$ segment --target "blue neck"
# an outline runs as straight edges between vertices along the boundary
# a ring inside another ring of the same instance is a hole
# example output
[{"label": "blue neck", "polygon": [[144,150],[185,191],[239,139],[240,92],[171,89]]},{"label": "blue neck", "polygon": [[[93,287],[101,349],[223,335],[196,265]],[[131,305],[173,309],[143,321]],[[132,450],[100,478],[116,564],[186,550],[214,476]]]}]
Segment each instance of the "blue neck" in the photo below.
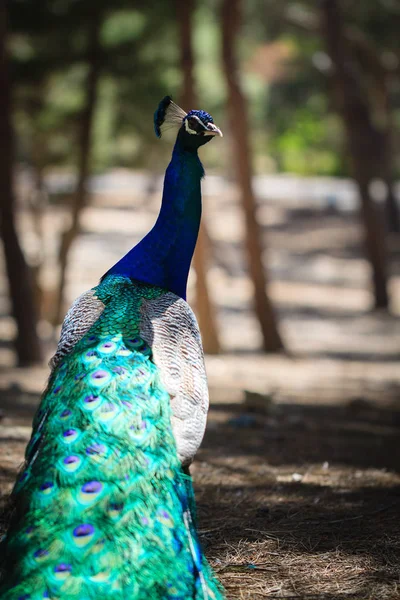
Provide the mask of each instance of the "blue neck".
[{"label": "blue neck", "polygon": [[166,289],[186,300],[186,288],[190,265],[197,239],[201,216],[201,181],[204,171],[196,150],[186,150],[178,137],[173,152],[171,161],[166,171],[161,209],[157,220],[152,230],[116,264],[106,274],[122,275]]}]

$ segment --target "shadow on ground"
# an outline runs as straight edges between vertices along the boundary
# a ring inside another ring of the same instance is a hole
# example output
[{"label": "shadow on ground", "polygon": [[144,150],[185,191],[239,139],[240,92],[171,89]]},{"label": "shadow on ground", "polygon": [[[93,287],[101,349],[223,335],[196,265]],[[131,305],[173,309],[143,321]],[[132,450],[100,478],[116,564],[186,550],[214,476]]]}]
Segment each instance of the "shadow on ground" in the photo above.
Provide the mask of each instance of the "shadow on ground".
[{"label": "shadow on ground", "polygon": [[240,405],[219,404],[211,408],[209,427],[203,447],[193,468],[196,483],[202,534],[208,552],[231,598],[308,598],[329,599],[347,597],[376,599],[383,598],[398,598],[400,565],[400,456],[397,450],[400,431],[400,406],[379,407],[360,398],[346,406],[283,404],[270,407],[266,414],[244,412]]}]

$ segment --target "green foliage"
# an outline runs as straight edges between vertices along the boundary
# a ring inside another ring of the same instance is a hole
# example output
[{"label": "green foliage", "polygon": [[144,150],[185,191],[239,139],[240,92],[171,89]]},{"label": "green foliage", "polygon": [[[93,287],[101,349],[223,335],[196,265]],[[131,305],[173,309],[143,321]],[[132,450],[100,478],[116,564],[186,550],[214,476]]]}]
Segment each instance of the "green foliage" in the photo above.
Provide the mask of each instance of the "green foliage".
[{"label": "green foliage", "polygon": [[115,48],[122,44],[128,44],[133,40],[138,38],[143,32],[146,22],[146,18],[144,14],[136,10],[126,10],[116,10],[115,13],[110,14],[103,24],[102,29],[102,41],[105,48]]},{"label": "green foliage", "polygon": [[[319,120],[315,113],[306,108],[302,108],[294,112],[293,121],[282,135],[276,140],[275,145],[282,161],[282,170],[305,175],[312,175],[316,173],[323,175],[338,174],[340,165],[337,152],[329,149],[328,141],[329,131],[329,119]],[[334,124],[340,132],[339,124],[335,119]]]}]

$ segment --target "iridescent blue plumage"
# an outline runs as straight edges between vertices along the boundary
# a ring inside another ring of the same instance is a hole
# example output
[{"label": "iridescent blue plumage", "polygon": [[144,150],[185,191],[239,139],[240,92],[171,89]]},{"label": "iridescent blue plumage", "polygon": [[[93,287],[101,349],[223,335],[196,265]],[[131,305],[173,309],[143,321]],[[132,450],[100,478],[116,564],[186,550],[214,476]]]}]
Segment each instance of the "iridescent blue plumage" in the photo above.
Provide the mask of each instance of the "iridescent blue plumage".
[{"label": "iridescent blue plumage", "polygon": [[200,182],[203,175],[203,169],[197,154],[186,152],[179,141],[177,141],[170,164],[166,172],[161,210],[158,218],[153,228],[142,241],[138,244],[114,266],[110,269],[109,274],[124,275],[146,283],[152,283],[170,291],[185,299],[186,295],[186,286],[191,260],[197,239],[201,216],[201,199]]},{"label": "iridescent blue plumage", "polygon": [[[191,111],[187,117],[183,110],[179,116],[174,108],[173,118],[174,122],[179,121],[180,126],[171,161],[166,171],[161,210],[159,216],[152,230],[134,248],[109,270],[109,274],[128,276],[143,282],[152,284],[168,290],[185,299],[187,280],[191,261],[197,239],[201,216],[201,190],[200,183],[205,172],[198,156],[198,148],[210,141],[214,135],[221,135],[220,130],[213,125],[212,117],[204,111]],[[161,125],[168,118],[168,112],[174,104],[168,95],[161,102],[155,114],[155,129],[159,134]],[[190,114],[201,122],[204,118],[204,126],[198,134],[195,132],[189,133],[184,124]]]},{"label": "iridescent blue plumage", "polygon": [[190,118],[191,116],[195,116],[199,117],[202,122],[206,124],[214,122],[212,116],[208,113],[206,111],[200,110],[192,110],[187,114],[187,118]]}]

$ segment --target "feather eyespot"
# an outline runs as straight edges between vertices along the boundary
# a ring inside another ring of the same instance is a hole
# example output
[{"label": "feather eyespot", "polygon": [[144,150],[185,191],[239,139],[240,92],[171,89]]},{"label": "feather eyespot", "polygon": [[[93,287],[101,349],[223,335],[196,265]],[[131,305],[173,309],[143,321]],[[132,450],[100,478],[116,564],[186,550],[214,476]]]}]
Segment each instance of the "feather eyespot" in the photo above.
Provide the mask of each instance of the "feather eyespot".
[{"label": "feather eyespot", "polygon": [[95,532],[95,528],[90,524],[85,523],[76,527],[73,531],[73,535],[75,543],[78,547],[83,547],[87,545],[91,541],[93,537]]},{"label": "feather eyespot", "polygon": [[65,443],[70,443],[76,440],[79,434],[77,433],[79,432],[73,429],[68,429],[63,432],[63,439]]},{"label": "feather eyespot", "polygon": [[54,484],[50,482],[45,482],[39,487],[40,491],[44,494],[50,494],[54,486]]},{"label": "feather eyespot", "polygon": [[84,409],[89,411],[93,411],[98,408],[98,407],[102,402],[103,401],[102,397],[94,394],[90,394],[86,396],[85,396],[83,401],[84,403],[83,407]]},{"label": "feather eyespot", "polygon": [[57,580],[62,581],[69,577],[71,575],[72,567],[70,564],[65,563],[61,563],[54,568],[55,577]]},{"label": "feather eyespot", "polygon": [[58,565],[54,568],[54,570],[57,574],[58,573],[62,572],[63,573],[72,571],[72,567],[70,564],[62,563]]},{"label": "feather eyespot", "polygon": [[88,350],[90,351],[86,352],[84,359],[85,362],[91,363],[96,362],[97,358],[98,360],[97,352],[94,350]]},{"label": "feather eyespot", "polygon": [[94,385],[98,387],[102,387],[106,385],[111,379],[111,374],[107,371],[103,369],[101,369],[94,371],[91,375],[91,381],[92,385]]},{"label": "feather eyespot", "polygon": [[120,517],[120,513],[121,513],[124,507],[123,503],[119,503],[115,502],[115,503],[110,503],[108,512],[109,516],[115,520]]},{"label": "feather eyespot", "polygon": [[88,455],[102,455],[106,453],[107,449],[105,445],[99,443],[95,443],[88,447],[87,446],[86,453]]},{"label": "feather eyespot", "polygon": [[90,524],[82,524],[78,526],[73,530],[73,536],[77,538],[80,538],[89,536],[94,534],[94,527]]},{"label": "feather eyespot", "polygon": [[65,464],[72,464],[77,462],[78,461],[78,457],[76,456],[69,456],[65,458],[64,461]]},{"label": "feather eyespot", "polygon": [[87,483],[82,486],[81,491],[85,494],[98,494],[102,489],[102,483],[98,481],[92,481]]},{"label": "feather eyespot", "polygon": [[117,348],[117,344],[111,341],[109,341],[102,344],[98,347],[98,351],[102,354],[110,354],[116,350]]}]

